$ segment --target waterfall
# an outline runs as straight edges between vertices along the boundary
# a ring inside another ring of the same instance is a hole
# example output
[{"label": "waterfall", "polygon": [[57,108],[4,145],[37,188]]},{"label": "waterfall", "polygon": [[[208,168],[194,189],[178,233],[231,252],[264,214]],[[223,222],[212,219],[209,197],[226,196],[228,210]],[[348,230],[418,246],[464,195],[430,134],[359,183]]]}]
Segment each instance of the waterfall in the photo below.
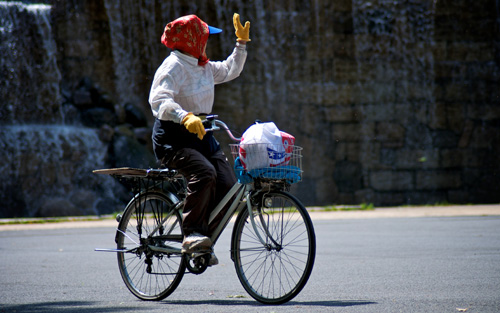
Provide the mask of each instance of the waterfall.
[{"label": "waterfall", "polygon": [[[216,86],[214,111],[236,130],[242,131],[256,119],[275,121],[280,128],[294,135],[309,155],[304,164],[304,183],[297,188],[298,195],[308,203],[371,202],[387,205],[406,203],[426,203],[435,199],[460,202],[499,198],[497,193],[488,187],[496,185],[498,114],[499,40],[498,36],[500,1],[472,2],[358,0],[344,1],[243,1],[229,0],[199,1],[180,0],[170,1],[151,0],[122,2],[115,0],[93,1],[77,0],[65,1],[39,0],[45,4],[27,4],[35,1],[0,1],[0,153],[3,158],[0,169],[9,175],[0,184],[0,216],[38,215],[54,206],[49,194],[81,212],[111,212],[116,197],[114,180],[94,177],[90,170],[104,166],[155,166],[155,161],[143,156],[150,152],[152,115],[147,100],[154,73],[169,52],[159,41],[166,23],[186,14],[196,14],[208,23],[223,29],[223,33],[211,38],[207,47],[208,57],[215,61],[224,59],[232,52],[235,40],[232,16],[236,12],[251,23],[247,62],[241,77],[229,83]],[[77,166],[69,166],[67,160],[80,160]],[[484,186],[474,182],[485,175]],[[61,154],[56,149],[68,150]]]},{"label": "waterfall", "polygon": [[3,199],[1,204],[3,213],[9,212],[15,216],[35,216],[43,214],[39,210],[47,203],[55,199],[73,199],[85,196],[85,199],[80,199],[72,205],[76,207],[67,213],[79,215],[98,214],[95,208],[99,198],[87,188],[102,184],[103,194],[107,197],[112,197],[111,189],[106,187],[109,181],[91,174],[91,169],[103,167],[106,154],[106,147],[99,139],[94,130],[69,126],[54,125],[23,125],[0,127],[0,157],[3,161],[0,165],[0,170],[3,178],[0,182],[0,188],[3,198],[7,191],[11,201]]},{"label": "waterfall", "polygon": [[59,88],[61,77],[56,58],[57,48],[52,32],[51,23],[51,6],[42,4],[29,5],[18,2],[8,2],[0,1],[0,98],[0,172],[3,176],[0,180],[0,217],[29,216],[79,215],[109,213],[114,211],[113,194],[115,189],[120,188],[110,177],[98,177],[92,173],[92,169],[104,167],[108,146],[99,140],[98,130],[64,124],[63,106]]},{"label": "waterfall", "polygon": [[[121,91],[118,93],[119,103],[143,103],[147,102],[147,97],[143,92],[143,87],[142,83],[144,68],[144,60],[150,60],[154,59],[152,50],[159,42],[159,35],[155,30],[155,24],[151,17],[155,15],[155,5],[154,1],[136,2],[130,2],[125,9],[122,2],[107,0],[104,2],[110,26],[110,32],[114,63],[115,73],[114,73],[116,89]],[[154,74],[155,66],[159,66],[150,61],[152,68],[148,71]]]},{"label": "waterfall", "polygon": [[[358,77],[357,86],[360,91],[355,102],[362,104],[364,109],[370,112],[375,106],[379,112],[413,112],[402,116],[394,113],[391,127],[406,128],[406,144],[415,149],[432,149],[432,138],[428,126],[431,122],[434,103],[434,62],[433,57],[434,31],[434,6],[430,3],[415,1],[374,3],[358,0],[353,0],[353,26],[355,34],[355,50],[358,69]],[[371,122],[376,121],[376,115],[372,116],[368,113]],[[367,127],[372,127],[369,122],[363,124]],[[364,138],[368,141],[374,138]],[[388,121],[384,115],[383,120]],[[365,93],[368,97],[364,98]]]},{"label": "waterfall", "polygon": [[50,6],[41,4],[27,5],[17,2],[8,2],[0,1],[0,69],[2,78],[0,84],[0,99],[4,102],[0,111],[0,121],[4,123],[22,123],[42,120],[50,123],[62,121],[59,85],[61,78],[56,59],[56,46],[52,33],[50,22]]},{"label": "waterfall", "polygon": [[[388,2],[380,3],[375,6],[369,1],[353,0],[353,23],[355,35],[356,57],[358,61],[358,67],[359,83],[371,90],[377,90],[376,83],[381,83],[387,88],[378,88],[379,92],[375,92],[376,98],[371,102],[379,103],[388,102],[384,97],[397,97],[397,101],[402,102],[420,101],[425,102],[433,102],[433,61],[432,48],[434,32],[433,27],[433,8],[426,8],[427,4],[416,1],[402,2]],[[418,99],[414,95],[419,95]]]}]

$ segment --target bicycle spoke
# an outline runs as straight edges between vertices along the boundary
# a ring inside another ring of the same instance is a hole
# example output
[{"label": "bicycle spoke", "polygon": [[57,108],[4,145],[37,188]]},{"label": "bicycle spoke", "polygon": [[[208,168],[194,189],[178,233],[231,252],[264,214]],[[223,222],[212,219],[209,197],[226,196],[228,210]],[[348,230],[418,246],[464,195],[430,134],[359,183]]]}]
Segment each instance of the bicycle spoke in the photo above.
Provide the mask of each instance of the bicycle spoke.
[{"label": "bicycle spoke", "polygon": [[[236,245],[233,249],[235,256],[235,266],[239,278],[245,288],[250,295],[260,302],[271,304],[283,303],[295,297],[305,285],[310,275],[314,261],[315,249],[314,231],[306,210],[295,200],[285,192],[266,193],[266,204],[270,203],[269,207],[260,207],[255,228],[249,221],[248,211],[242,212],[235,226],[237,236],[234,240]],[[261,244],[257,231],[265,242]]]},{"label": "bicycle spoke", "polygon": [[129,245],[134,246],[135,254],[118,253],[118,261],[123,280],[130,291],[139,298],[145,300],[161,300],[175,290],[183,276],[185,271],[185,263],[181,257],[156,249],[152,250],[153,247],[169,248],[180,251],[180,242],[178,238],[182,238],[181,219],[179,212],[171,209],[175,205],[160,193],[151,192],[137,196],[124,212],[121,225],[117,231],[118,248]]}]

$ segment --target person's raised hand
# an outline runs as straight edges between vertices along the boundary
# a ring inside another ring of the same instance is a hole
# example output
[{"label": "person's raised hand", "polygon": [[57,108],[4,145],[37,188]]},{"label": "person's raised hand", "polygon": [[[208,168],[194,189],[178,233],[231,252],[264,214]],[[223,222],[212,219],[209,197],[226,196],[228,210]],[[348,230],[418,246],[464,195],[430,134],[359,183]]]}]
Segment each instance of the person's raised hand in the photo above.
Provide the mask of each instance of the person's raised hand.
[{"label": "person's raised hand", "polygon": [[248,21],[245,22],[245,26],[242,25],[240,21],[240,17],[238,13],[234,13],[233,17],[233,21],[235,29],[235,33],[239,42],[240,41],[247,42],[252,40],[249,38],[250,22]]}]

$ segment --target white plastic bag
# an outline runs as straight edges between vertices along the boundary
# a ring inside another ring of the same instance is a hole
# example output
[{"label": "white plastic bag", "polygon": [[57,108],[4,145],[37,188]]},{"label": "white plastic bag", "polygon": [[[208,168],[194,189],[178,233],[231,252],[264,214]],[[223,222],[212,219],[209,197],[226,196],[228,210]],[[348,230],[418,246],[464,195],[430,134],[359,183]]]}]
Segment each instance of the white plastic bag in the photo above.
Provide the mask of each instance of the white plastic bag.
[{"label": "white plastic bag", "polygon": [[286,165],[290,159],[291,152],[293,148],[294,141],[294,137],[286,133],[280,131],[272,121],[265,123],[258,123],[251,126],[244,133],[240,145],[239,154],[241,163],[246,170]]}]

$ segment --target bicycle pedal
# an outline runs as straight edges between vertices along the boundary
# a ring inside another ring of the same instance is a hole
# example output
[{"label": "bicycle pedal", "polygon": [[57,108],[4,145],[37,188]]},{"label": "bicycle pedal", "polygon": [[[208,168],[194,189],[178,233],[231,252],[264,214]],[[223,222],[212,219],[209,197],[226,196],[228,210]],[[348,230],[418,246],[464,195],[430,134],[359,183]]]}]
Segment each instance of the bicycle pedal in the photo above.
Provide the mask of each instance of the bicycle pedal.
[{"label": "bicycle pedal", "polygon": [[201,249],[190,253],[191,258],[195,258],[208,254],[209,254],[213,251],[211,249],[207,250],[208,249]]}]

